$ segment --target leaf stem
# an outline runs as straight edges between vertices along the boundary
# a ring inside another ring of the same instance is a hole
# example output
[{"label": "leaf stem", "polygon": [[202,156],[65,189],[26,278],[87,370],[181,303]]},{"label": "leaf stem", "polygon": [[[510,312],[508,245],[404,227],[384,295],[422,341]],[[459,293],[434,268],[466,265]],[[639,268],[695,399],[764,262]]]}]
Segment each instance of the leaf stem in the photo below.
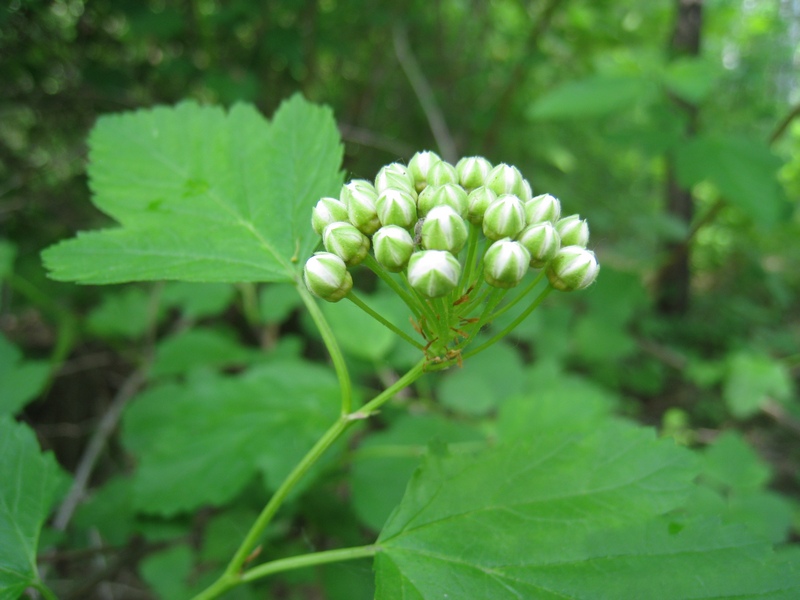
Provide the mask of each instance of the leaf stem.
[{"label": "leaf stem", "polygon": [[240,580],[244,582],[250,582],[279,572],[317,565],[371,557],[381,550],[378,545],[366,545],[368,546],[355,547],[318,552],[267,562],[246,571],[242,574]]},{"label": "leaf stem", "polygon": [[412,345],[420,350],[424,350],[424,346],[415,340],[381,315],[371,308],[364,302],[352,291],[345,297],[377,321]]}]

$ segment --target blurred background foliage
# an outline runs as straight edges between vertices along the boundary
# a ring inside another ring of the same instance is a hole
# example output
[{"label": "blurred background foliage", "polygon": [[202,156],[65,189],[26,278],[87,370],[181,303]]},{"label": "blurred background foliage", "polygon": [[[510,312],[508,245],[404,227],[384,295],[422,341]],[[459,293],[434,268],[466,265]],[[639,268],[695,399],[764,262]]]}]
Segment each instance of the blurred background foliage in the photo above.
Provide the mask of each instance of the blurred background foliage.
[{"label": "blurred background foliage", "polygon": [[[42,247],[107,222],[92,206],[85,173],[87,135],[98,115],[192,98],[209,103],[254,102],[267,116],[294,91],[333,108],[345,143],[347,176],[371,178],[380,166],[430,148],[451,160],[474,154],[517,165],[539,193],[550,192],[588,220],[603,270],[596,286],[535,314],[504,344],[465,369],[421,382],[424,411],[434,402],[453,422],[497,414],[507,397],[537,390],[590,399],[661,429],[680,443],[706,448],[708,478],[728,500],[727,510],[746,514],[771,540],[793,539],[797,518],[800,418],[797,389],[800,360],[800,101],[800,4],[795,0],[406,0],[367,3],[354,0],[113,0],[12,0],[0,9],[0,297],[0,411],[27,419],[68,472],[79,464],[88,439],[138,365],[154,360],[153,377],[188,373],[199,366],[222,369],[258,363],[257,347],[289,356],[323,356],[291,293],[277,285],[248,288],[164,284],[98,289],[48,282],[38,259]],[[379,328],[352,326],[358,318],[339,305],[325,308],[365,387],[388,381],[413,358]],[[355,511],[367,510],[360,523],[377,528],[388,509],[358,495],[371,476],[368,458],[384,439],[375,435],[354,468]],[[143,561],[139,576],[156,588],[190,562],[181,547]],[[206,545],[247,523],[254,507],[246,504],[208,523]],[[113,435],[107,456],[100,461],[91,482],[98,485],[131,465]],[[306,528],[334,535],[335,509],[305,501]],[[114,484],[81,508],[75,523],[85,523],[90,505],[100,514],[125,499],[124,484]],[[329,597],[356,598],[344,581],[365,579],[346,570],[322,576]],[[423,443],[391,409],[384,419],[397,427],[380,435],[395,442]],[[380,288],[371,299],[389,315],[398,309]],[[478,434],[465,426],[444,436],[466,443]],[[118,545],[151,522],[112,535]],[[504,389],[487,384],[502,369]],[[414,463],[405,456],[401,470],[406,478]],[[436,430],[438,413],[424,426]]]}]

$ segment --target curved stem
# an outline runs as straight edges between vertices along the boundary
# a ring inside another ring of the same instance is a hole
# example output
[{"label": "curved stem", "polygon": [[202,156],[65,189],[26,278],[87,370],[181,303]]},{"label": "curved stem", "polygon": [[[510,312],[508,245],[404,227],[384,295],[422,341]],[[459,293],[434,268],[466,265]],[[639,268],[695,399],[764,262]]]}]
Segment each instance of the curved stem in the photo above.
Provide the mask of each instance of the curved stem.
[{"label": "curved stem", "polygon": [[514,306],[531,292],[542,279],[544,276],[544,270],[542,270],[521,293],[516,296],[513,300],[492,315],[491,314],[490,320],[494,320],[503,314]]},{"label": "curved stem", "polygon": [[369,417],[401,390],[410,385],[423,374],[425,368],[426,360],[422,359],[391,386],[372,400],[366,404],[358,411],[350,416],[353,418],[365,418]]},{"label": "curved stem", "polygon": [[458,296],[459,297],[463,295],[469,287],[472,274],[472,270],[478,243],[479,231],[479,227],[471,223],[470,224],[467,246],[468,248],[461,279]]},{"label": "curved stem", "polygon": [[376,544],[364,546],[317,552],[299,556],[271,561],[244,572],[241,577],[241,582],[248,582],[280,572],[310,566],[371,557],[375,555],[380,549]]},{"label": "curved stem", "polygon": [[424,350],[424,346],[415,340],[381,315],[371,308],[359,298],[351,291],[346,297],[357,306],[388,329],[402,338],[406,341],[420,350]]},{"label": "curved stem", "polygon": [[302,283],[296,283],[296,288],[321,334],[326,347],[331,357],[336,374],[340,384],[341,398],[341,414],[346,415],[352,410],[352,385],[344,357],[331,328],[315,300]]},{"label": "curved stem", "polygon": [[422,311],[422,308],[416,298],[407,293],[405,289],[382,267],[372,255],[367,254],[362,263],[366,266],[396,292],[418,319]]}]

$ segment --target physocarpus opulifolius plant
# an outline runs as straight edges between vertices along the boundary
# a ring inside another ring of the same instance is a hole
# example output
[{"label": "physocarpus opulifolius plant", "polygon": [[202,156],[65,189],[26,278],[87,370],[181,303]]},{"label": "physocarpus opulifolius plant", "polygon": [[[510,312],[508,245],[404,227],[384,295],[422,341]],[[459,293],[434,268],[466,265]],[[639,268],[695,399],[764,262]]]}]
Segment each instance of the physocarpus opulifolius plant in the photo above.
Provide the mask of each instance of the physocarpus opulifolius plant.
[{"label": "physocarpus opulifolius plant", "polygon": [[[593,252],[587,249],[590,227],[577,215],[562,216],[560,200],[549,194],[534,195],[530,184],[516,167],[507,164],[491,165],[484,157],[464,157],[454,167],[429,150],[415,154],[406,166],[395,162],[380,169],[373,182],[359,178],[344,185],[338,198],[321,198],[311,216],[312,226],[321,237],[325,250],[309,258],[304,271],[306,285],[314,295],[334,303],[346,297],[424,352],[428,368],[443,368],[479,351],[503,337],[531,313],[552,290],[575,291],[588,287],[596,278],[600,267]],[[419,339],[413,339],[366,305],[354,292],[350,270],[360,264],[372,270],[392,288],[407,305]],[[492,320],[521,303],[525,306],[510,324],[476,348],[467,348],[480,330]],[[521,285],[531,269],[536,272],[526,285]]]}]

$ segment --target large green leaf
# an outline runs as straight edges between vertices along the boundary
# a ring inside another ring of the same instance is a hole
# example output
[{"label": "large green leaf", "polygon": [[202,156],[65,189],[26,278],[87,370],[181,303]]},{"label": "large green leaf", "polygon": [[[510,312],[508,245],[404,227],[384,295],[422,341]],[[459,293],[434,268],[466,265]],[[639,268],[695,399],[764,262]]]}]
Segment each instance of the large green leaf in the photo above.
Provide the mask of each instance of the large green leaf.
[{"label": "large green leaf", "polygon": [[651,83],[642,77],[630,76],[605,75],[601,74],[566,83],[551,90],[539,98],[529,109],[528,116],[533,119],[565,119],[598,117],[617,111],[630,108],[641,100],[650,98],[655,90]]},{"label": "large green leaf", "polygon": [[319,240],[310,227],[310,210],[320,196],[335,194],[342,180],[339,168],[343,151],[330,110],[309,104],[298,95],[282,104],[270,123],[250,105],[237,104],[227,112],[187,101],[172,108],[163,107],[102,117],[90,136],[90,181],[96,206],[119,222],[122,227],[86,233],[44,251],[43,258],[53,278],[84,283],[105,283],[160,279],[219,282],[291,280]]},{"label": "large green leaf", "polygon": [[269,488],[274,489],[335,419],[339,411],[337,379],[327,369],[295,361],[281,361],[261,366],[236,377],[225,377],[207,373],[184,384],[166,384],[145,392],[131,404],[124,418],[124,441],[139,459],[138,469],[134,476],[135,506],[142,511],[169,515],[208,504],[221,505],[234,497],[259,473],[263,473]]},{"label": "large green leaf", "polygon": [[657,441],[651,432],[631,425],[609,424],[578,436],[552,431],[539,433],[531,442],[504,445],[474,456],[429,456],[412,480],[401,505],[391,516],[378,541],[381,551],[376,558],[377,596],[383,600],[450,598],[491,599],[599,599],[640,598],[673,600],[677,598],[793,598],[800,590],[800,573],[741,527],[723,527],[714,522],[674,522],[661,515],[682,505],[691,489],[690,479],[697,473],[689,453],[665,441]]},{"label": "large green leaf", "polygon": [[22,352],[0,333],[0,388],[0,415],[13,415],[40,393],[46,383],[50,370],[50,364],[44,361],[23,361]]},{"label": "large green leaf", "polygon": [[21,596],[26,588],[40,585],[36,564],[36,555],[41,527],[49,512],[55,491],[61,480],[57,464],[51,454],[42,454],[33,432],[23,424],[19,424],[7,417],[0,417],[0,600],[13,600]]}]

